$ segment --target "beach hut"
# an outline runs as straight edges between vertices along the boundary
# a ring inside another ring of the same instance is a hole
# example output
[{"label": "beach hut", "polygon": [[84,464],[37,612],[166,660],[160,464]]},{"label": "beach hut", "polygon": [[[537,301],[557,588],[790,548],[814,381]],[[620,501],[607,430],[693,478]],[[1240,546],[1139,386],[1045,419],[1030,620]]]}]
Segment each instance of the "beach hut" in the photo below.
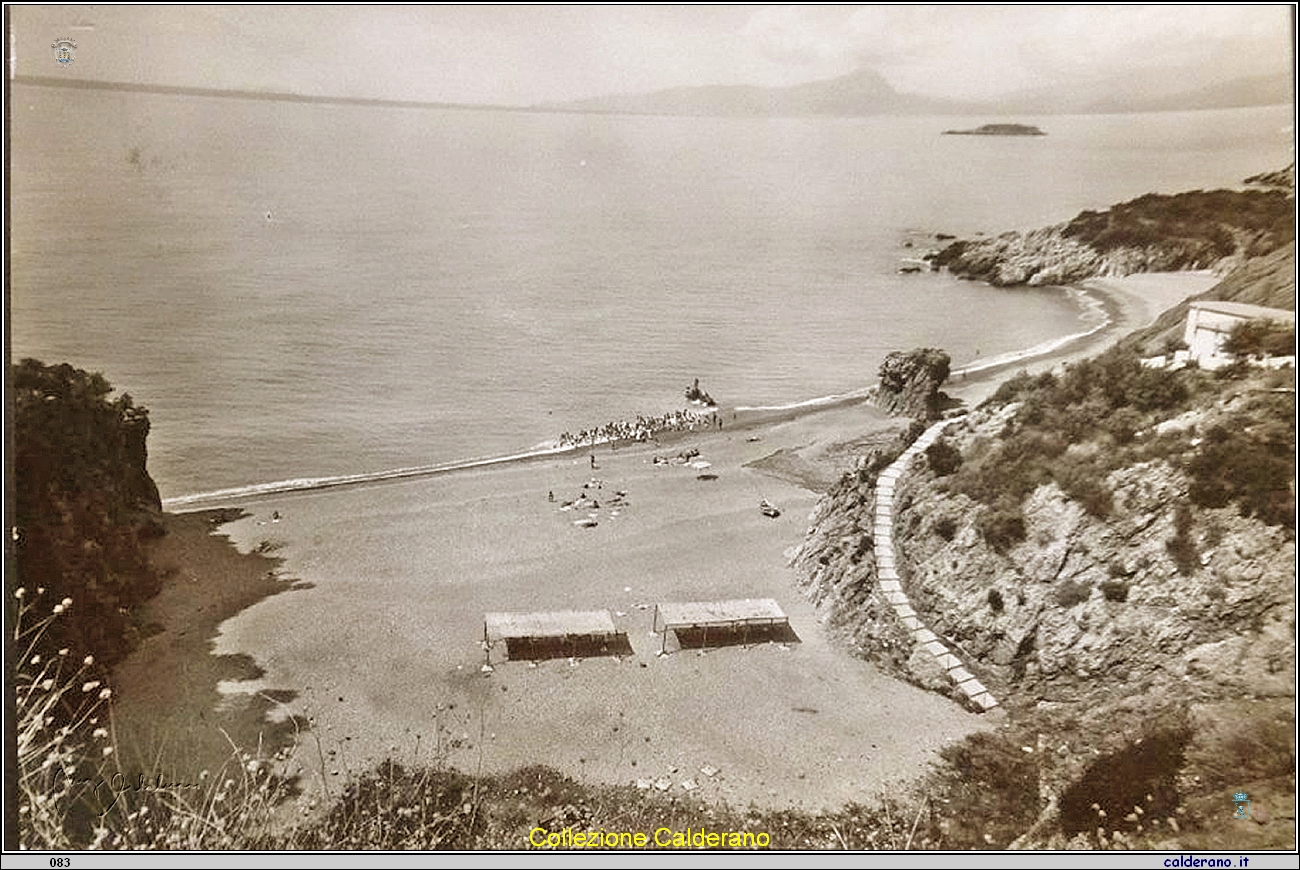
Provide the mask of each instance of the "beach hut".
[{"label": "beach hut", "polygon": [[669,631],[675,632],[680,644],[682,633],[699,631],[701,647],[706,645],[709,631],[713,630],[716,637],[741,635],[741,642],[747,645],[751,628],[759,628],[769,633],[776,628],[789,626],[788,618],[774,599],[743,599],[706,602],[660,603],[655,606],[653,630],[661,633],[661,654],[666,652],[666,639]]},{"label": "beach hut", "polygon": [[1223,351],[1223,345],[1233,330],[1242,324],[1252,320],[1262,320],[1293,329],[1295,324],[1295,312],[1249,304],[1214,300],[1193,301],[1189,306],[1184,331],[1184,341],[1187,346],[1190,359],[1195,360],[1201,369],[1214,370],[1231,364],[1235,358]]},{"label": "beach hut", "polygon": [[626,637],[615,628],[611,615],[608,610],[590,611],[526,612],[504,612],[486,613],[484,619],[484,647],[486,664],[491,666],[491,648],[502,642],[506,643],[507,659],[533,659],[566,656],[607,654],[618,646],[626,646]]}]

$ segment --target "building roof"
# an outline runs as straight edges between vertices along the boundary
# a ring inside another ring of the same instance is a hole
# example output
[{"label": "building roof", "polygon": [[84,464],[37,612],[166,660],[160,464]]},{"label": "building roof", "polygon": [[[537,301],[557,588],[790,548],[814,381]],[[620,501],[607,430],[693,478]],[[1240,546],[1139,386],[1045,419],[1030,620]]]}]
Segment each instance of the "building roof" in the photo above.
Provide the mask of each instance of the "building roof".
[{"label": "building roof", "polygon": [[788,619],[774,599],[747,599],[705,602],[673,603],[661,603],[657,605],[658,616],[665,629],[692,626],[737,625],[752,623],[784,622]]},{"label": "building roof", "polygon": [[1295,320],[1295,312],[1287,310],[1243,303],[1213,300],[1202,300],[1190,303],[1190,308],[1238,317],[1249,320],[1262,319],[1293,324]]},{"label": "building roof", "polygon": [[489,644],[503,639],[520,638],[557,638],[569,636],[592,636],[615,635],[617,631],[608,610],[593,611],[576,611],[509,613],[486,613],[484,619],[485,627]]}]

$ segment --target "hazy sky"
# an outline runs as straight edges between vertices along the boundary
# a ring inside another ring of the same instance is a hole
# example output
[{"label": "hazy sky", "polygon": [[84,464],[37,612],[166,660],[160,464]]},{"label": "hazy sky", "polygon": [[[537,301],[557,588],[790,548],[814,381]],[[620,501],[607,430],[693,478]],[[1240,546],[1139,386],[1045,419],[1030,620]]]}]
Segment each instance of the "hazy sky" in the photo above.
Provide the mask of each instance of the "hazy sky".
[{"label": "hazy sky", "polygon": [[[1288,5],[1226,6],[443,6],[364,7],[10,6],[11,61],[18,74],[399,99],[520,104],[701,84],[738,83],[785,85],[843,74],[864,65],[878,70],[900,91],[964,98],[987,97],[1042,85],[1127,72],[1192,88],[1231,77],[1288,71],[1293,43]],[[55,62],[51,43],[63,36],[77,42],[74,62],[66,67]]]}]

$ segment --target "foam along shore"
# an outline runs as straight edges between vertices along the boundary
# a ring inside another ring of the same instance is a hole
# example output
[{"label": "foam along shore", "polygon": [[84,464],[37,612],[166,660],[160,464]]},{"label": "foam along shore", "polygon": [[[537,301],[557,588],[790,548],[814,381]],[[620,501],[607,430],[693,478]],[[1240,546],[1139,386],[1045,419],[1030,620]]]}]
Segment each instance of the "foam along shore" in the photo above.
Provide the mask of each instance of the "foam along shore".
[{"label": "foam along shore", "polygon": [[[660,426],[648,432],[649,438],[618,437],[602,433],[583,438],[562,436],[516,453],[342,475],[286,479],[163,498],[164,510],[190,511],[242,503],[249,499],[298,492],[390,482],[575,454],[607,446],[621,447],[649,440],[669,442],[721,419],[725,428],[747,428],[779,422],[798,415],[861,403],[869,398],[872,387],[868,386],[847,392],[776,405],[742,405],[671,412],[642,420],[680,420],[683,426]],[[961,389],[972,376],[995,376],[1026,364],[1054,360],[1059,354],[1096,350],[1096,340],[1120,335],[1151,322],[1162,310],[1213,285],[1217,279],[1209,272],[1180,272],[1129,276],[1121,279],[1092,279],[1082,287],[1064,288],[1078,304],[1083,321],[1093,321],[1089,328],[1032,346],[981,360],[973,360],[951,371],[950,386]],[[609,423],[601,430],[637,431],[637,422],[628,421],[625,426]]]},{"label": "foam along shore", "polygon": [[[947,699],[884,676],[837,646],[797,587],[785,551],[800,542],[818,494],[800,483],[816,475],[763,473],[755,464],[776,455],[829,466],[821,480],[849,467],[865,439],[893,439],[905,421],[886,418],[855,396],[813,406],[736,412],[723,428],[681,434],[679,443],[712,464],[704,476],[688,465],[656,465],[654,444],[598,448],[599,470],[589,468],[588,449],[485,461],[307,490],[245,492],[237,498],[249,515],[220,526],[237,550],[214,537],[202,514],[185,514],[168,537],[170,578],[150,617],[160,628],[122,668],[118,716],[135,724],[139,754],[166,758],[168,775],[176,780],[219,764],[230,754],[220,729],[238,737],[245,750],[289,748],[289,773],[300,776],[305,794],[320,798],[388,756],[408,765],[441,761],[494,774],[541,762],[576,777],[618,783],[669,781],[673,792],[733,803],[828,808],[868,800],[923,769],[941,746],[989,723]],[[481,640],[484,612],[609,608],[632,648],[624,657],[505,663],[483,676]],[[656,602],[754,598],[778,600],[800,642],[684,651],[661,657],[650,621]],[[1114,310],[1111,327],[1081,343],[1090,347],[1147,321],[1154,293],[1140,281],[1102,288]],[[228,605],[231,566],[259,551],[283,560],[263,588]],[[581,492],[600,503],[596,524],[580,528],[560,505]],[[960,386],[962,398],[997,382],[987,369]],[[781,508],[776,519],[759,512],[761,499]],[[1063,359],[1063,351],[1035,360],[1044,367]]]}]

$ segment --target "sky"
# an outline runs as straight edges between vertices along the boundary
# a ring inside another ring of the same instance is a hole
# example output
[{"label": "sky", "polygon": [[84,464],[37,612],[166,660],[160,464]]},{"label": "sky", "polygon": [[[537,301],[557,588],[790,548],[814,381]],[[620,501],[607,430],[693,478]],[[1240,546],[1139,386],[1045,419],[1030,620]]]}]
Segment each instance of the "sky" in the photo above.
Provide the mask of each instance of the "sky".
[{"label": "sky", "polygon": [[[696,5],[544,6],[9,6],[9,64],[16,74],[317,95],[517,105],[708,84],[788,85],[842,75],[864,67],[878,71],[899,91],[959,99],[985,99],[1039,87],[1126,73],[1190,89],[1230,78],[1290,71],[1294,41],[1289,5],[1242,6],[971,6],[700,6]],[[77,43],[72,64],[56,63],[52,44],[63,36]]]}]

